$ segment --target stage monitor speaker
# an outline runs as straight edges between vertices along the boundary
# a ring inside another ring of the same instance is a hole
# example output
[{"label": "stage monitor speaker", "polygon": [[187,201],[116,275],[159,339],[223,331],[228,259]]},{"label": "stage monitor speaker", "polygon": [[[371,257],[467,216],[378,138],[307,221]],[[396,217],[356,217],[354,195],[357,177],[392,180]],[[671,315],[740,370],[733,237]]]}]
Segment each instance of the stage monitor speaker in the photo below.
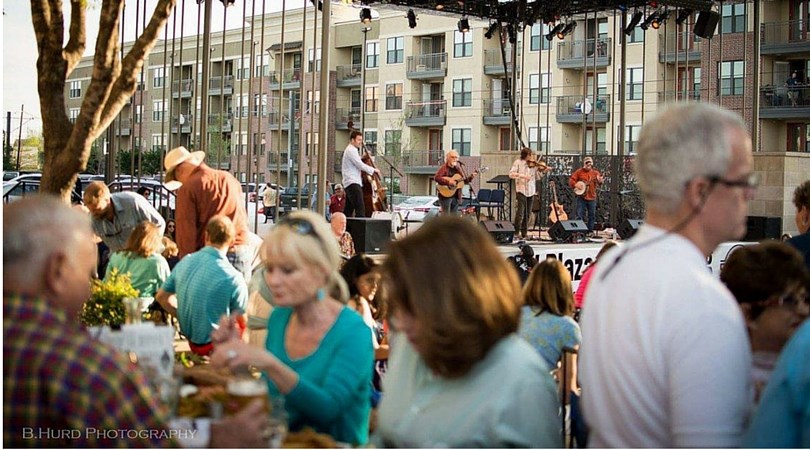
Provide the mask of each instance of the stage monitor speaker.
[{"label": "stage monitor speaker", "polygon": [[768,239],[780,239],[782,231],[782,217],[747,216],[747,231],[743,241],[758,241]]},{"label": "stage monitor speaker", "polygon": [[580,220],[567,220],[563,221],[559,221],[555,223],[550,227],[548,233],[552,240],[559,241],[570,241],[575,234],[582,233],[587,233],[588,229],[584,221]]},{"label": "stage monitor speaker", "polygon": [[625,219],[618,227],[616,231],[622,240],[628,239],[634,235],[637,231],[639,227],[643,224],[643,220],[633,219]]},{"label": "stage monitor speaker", "polygon": [[495,240],[499,244],[509,244],[513,242],[515,229],[512,223],[508,221],[500,221],[488,220],[480,222],[480,223]]},{"label": "stage monitor speaker", "polygon": [[384,252],[391,240],[391,219],[355,218],[347,218],[347,230],[352,236],[357,253],[367,253],[371,254]]},{"label": "stage monitor speaker", "polygon": [[717,25],[720,18],[720,14],[713,11],[700,11],[699,13],[693,30],[694,34],[702,38],[710,39],[714,36]]}]

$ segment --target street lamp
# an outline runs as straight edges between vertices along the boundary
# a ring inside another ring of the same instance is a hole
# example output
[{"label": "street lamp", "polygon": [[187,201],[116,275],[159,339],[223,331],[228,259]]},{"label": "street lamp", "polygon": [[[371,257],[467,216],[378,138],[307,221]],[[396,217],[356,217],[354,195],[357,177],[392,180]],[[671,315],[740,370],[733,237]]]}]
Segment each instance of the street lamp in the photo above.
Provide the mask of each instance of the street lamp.
[{"label": "street lamp", "polygon": [[369,26],[365,26],[360,29],[363,34],[363,44],[361,54],[361,100],[359,124],[358,130],[364,133],[365,120],[364,122],[365,112],[366,91],[365,88],[365,75],[367,63],[366,59],[367,57],[367,33],[373,29]]}]

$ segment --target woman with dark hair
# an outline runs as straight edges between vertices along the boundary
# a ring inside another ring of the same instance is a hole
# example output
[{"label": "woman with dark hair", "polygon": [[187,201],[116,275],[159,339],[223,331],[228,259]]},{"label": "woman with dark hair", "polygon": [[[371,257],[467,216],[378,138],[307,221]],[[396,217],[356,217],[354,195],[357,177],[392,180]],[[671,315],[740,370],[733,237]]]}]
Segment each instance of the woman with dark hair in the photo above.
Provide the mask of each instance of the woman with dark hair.
[{"label": "woman with dark hair", "polygon": [[558,418],[559,405],[548,367],[530,346],[516,335],[520,316],[518,276],[483,229],[462,218],[446,215],[427,222],[415,233],[391,244],[383,269],[383,286],[391,309],[392,345],[390,364],[385,380],[385,394],[379,408],[378,433],[374,436],[379,446],[408,447],[562,447]]},{"label": "woman with dark hair", "polygon": [[175,241],[176,223],[177,222],[173,219],[168,219],[166,222],[166,226],[164,234],[164,236],[166,236]]},{"label": "woman with dark hair", "polygon": [[801,255],[792,247],[786,244],[777,242],[764,242],[760,244],[742,246],[733,251],[723,266],[720,277],[738,301],[745,318],[751,344],[753,363],[752,380],[756,389],[757,399],[764,388],[775,366],[778,356],[785,344],[807,317],[810,312],[808,305],[808,293],[810,289],[810,275]]},{"label": "woman with dark hair", "polygon": [[358,254],[347,260],[341,268],[340,273],[346,282],[349,290],[349,300],[347,305],[356,311],[363,317],[364,321],[373,331],[373,342],[375,349],[379,347],[381,332],[382,310],[378,307],[379,301],[376,296],[380,276],[379,267],[376,261],[367,255],[363,254]]}]

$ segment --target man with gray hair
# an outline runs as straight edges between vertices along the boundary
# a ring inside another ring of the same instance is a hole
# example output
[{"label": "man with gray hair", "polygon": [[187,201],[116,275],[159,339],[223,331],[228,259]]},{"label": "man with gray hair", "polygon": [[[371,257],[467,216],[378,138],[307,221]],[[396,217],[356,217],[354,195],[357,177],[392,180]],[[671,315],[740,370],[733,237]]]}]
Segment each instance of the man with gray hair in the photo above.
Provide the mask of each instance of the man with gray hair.
[{"label": "man with gray hair", "polygon": [[111,193],[107,185],[100,181],[94,181],[88,185],[83,196],[85,204],[92,216],[92,225],[94,233],[109,247],[111,252],[117,252],[124,248],[133,229],[143,221],[149,221],[159,226],[161,236],[165,228],[165,220],[146,198],[134,192],[121,192]]},{"label": "man with gray hair", "polygon": [[5,447],[168,447],[177,445],[176,439],[185,437],[203,445],[207,442],[213,447],[267,446],[261,434],[269,419],[261,414],[263,402],[255,401],[238,415],[210,425],[210,442],[199,429],[169,430],[168,410],[151,391],[148,377],[123,354],[91,337],[79,324],[78,316],[83,304],[90,297],[90,281],[96,270],[96,251],[89,217],[80,211],[72,209],[54,197],[37,195],[6,205],[3,212],[3,366],[4,400],[3,443]]},{"label": "man with gray hair", "polygon": [[748,206],[758,184],[753,169],[752,143],[740,116],[710,103],[695,102],[672,105],[644,124],[639,140],[636,173],[647,208],[645,223],[631,240],[600,258],[588,290],[588,303],[583,312],[580,374],[583,390],[583,409],[592,433],[589,445],[596,447],[732,447],[740,445],[751,398],[750,381],[751,355],[744,320],[732,294],[707,270],[706,259],[720,243],[741,238],[745,232]]}]

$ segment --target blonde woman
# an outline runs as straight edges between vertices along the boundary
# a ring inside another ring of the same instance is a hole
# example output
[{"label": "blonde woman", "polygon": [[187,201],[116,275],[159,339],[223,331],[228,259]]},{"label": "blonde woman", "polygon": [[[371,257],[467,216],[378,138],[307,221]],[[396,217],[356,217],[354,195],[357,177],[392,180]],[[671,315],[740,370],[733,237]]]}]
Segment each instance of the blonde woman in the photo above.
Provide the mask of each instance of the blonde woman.
[{"label": "blonde woman", "polygon": [[113,269],[117,269],[119,273],[129,274],[133,287],[138,290],[141,297],[153,297],[168,277],[170,272],[169,264],[161,254],[162,246],[162,235],[160,226],[148,221],[144,221],[135,226],[124,248],[112,254],[107,269],[105,279],[109,277]]}]

